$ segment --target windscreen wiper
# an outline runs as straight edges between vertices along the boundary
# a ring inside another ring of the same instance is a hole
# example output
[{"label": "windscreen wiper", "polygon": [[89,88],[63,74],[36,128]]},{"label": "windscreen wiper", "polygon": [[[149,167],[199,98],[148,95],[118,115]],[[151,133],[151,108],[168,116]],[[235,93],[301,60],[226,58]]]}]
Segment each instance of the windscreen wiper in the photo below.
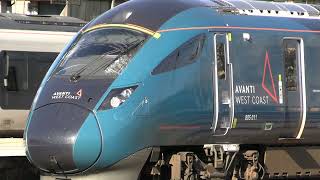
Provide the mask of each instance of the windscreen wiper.
[{"label": "windscreen wiper", "polygon": [[[70,78],[71,81],[75,82],[80,79],[81,76],[79,75],[83,72],[90,66],[93,64],[94,64],[100,60],[103,59],[104,56],[110,55],[110,52],[109,51],[101,55],[95,59],[91,58],[87,60],[91,62],[89,62],[83,67],[71,75]],[[120,52],[124,51],[125,50],[120,50]],[[94,60],[91,60],[92,59]]]},{"label": "windscreen wiper", "polygon": [[[107,67],[115,61],[122,57],[122,56],[126,54],[140,45],[146,40],[144,39],[142,40],[141,40],[127,48],[126,48],[120,52],[120,54],[116,56],[113,60],[107,61],[101,64],[101,66],[94,71],[88,74],[88,75],[93,74]],[[74,82],[76,82],[82,77],[81,74],[82,73],[91,65],[93,64],[102,58],[106,55],[108,55],[108,53],[106,53],[97,58],[98,59],[93,60],[85,66],[78,71],[71,75],[70,80]]]},{"label": "windscreen wiper", "polygon": [[109,66],[114,62],[121,58],[122,57],[127,54],[131,51],[135,49],[141,45],[145,40],[146,39],[142,40],[134,44],[128,48],[116,57],[111,61],[109,61],[111,62],[107,61],[100,66],[100,67],[96,69],[92,72],[87,75],[94,74],[102,69],[106,69]]}]

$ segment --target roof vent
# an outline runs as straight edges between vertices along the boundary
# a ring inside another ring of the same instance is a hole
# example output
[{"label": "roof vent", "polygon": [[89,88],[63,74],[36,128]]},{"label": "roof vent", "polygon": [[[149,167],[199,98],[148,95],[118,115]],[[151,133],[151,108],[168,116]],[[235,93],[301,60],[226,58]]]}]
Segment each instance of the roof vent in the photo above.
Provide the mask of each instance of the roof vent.
[{"label": "roof vent", "polygon": [[267,16],[290,17],[304,17],[302,18],[311,17],[319,17],[320,15],[320,6],[318,5],[312,5],[299,3],[277,2],[266,2],[262,1],[244,0],[211,0],[217,3],[224,4],[224,7],[228,7],[236,9],[239,13],[240,14],[248,15],[263,16]]}]

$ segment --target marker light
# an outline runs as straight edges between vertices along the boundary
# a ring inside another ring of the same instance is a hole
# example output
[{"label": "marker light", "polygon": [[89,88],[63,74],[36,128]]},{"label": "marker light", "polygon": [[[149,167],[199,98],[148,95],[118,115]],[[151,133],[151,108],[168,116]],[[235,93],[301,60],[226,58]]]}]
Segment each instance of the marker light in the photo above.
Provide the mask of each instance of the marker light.
[{"label": "marker light", "polygon": [[134,86],[130,87],[127,87],[123,88],[113,89],[108,95],[100,106],[98,110],[105,110],[119,107],[122,104],[132,95],[134,91],[137,87],[138,86]]}]

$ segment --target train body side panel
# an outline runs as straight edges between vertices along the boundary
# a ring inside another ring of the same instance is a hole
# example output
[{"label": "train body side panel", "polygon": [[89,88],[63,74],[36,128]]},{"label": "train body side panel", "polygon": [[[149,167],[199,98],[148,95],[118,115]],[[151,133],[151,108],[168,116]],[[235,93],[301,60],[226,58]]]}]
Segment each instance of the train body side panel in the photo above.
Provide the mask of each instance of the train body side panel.
[{"label": "train body side panel", "polygon": [[[319,88],[317,66],[317,57],[319,57],[315,41],[319,38],[319,34],[303,32],[309,30],[310,26],[306,23],[298,19],[278,18],[276,22],[274,17],[264,17],[265,19],[258,17],[230,16],[226,16],[223,21],[230,26],[230,28],[211,30],[213,33],[228,32],[232,33],[232,40],[229,42],[230,46],[230,60],[233,65],[234,73],[234,91],[235,115],[234,128],[230,130],[226,136],[220,137],[212,137],[210,141],[223,143],[227,142],[257,144],[268,144],[287,143],[278,139],[285,138],[295,138],[300,125],[295,116],[288,118],[288,110],[286,104],[285,77],[284,47],[283,43],[285,38],[302,38],[304,45],[303,49],[304,51],[305,70],[307,113],[306,124],[300,143],[319,143],[315,138],[319,117],[319,102],[317,94]],[[243,34],[250,34],[252,39],[248,41],[243,40]],[[289,27],[303,31],[301,32],[294,32],[286,31]],[[267,28],[283,28],[280,31]],[[289,107],[291,110],[300,107]],[[284,102],[280,103],[281,96]],[[297,95],[295,98],[300,99]]]}]

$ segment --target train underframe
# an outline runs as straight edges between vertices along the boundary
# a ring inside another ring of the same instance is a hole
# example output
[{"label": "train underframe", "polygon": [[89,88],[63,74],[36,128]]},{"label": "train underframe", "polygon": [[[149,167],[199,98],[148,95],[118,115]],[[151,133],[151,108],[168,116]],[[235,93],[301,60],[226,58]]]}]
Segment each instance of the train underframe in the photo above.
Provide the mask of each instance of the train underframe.
[{"label": "train underframe", "polygon": [[320,146],[264,146],[260,145],[214,144],[208,144],[200,147],[161,147],[153,148],[149,158],[140,175],[141,180],[149,179],[156,180],[200,180],[223,179],[238,180],[243,179],[248,180],[269,179],[273,179],[320,178]]},{"label": "train underframe", "polygon": [[319,179],[320,175],[320,146],[295,145],[285,146],[275,145],[271,146],[263,145],[215,144],[208,144],[200,146],[180,146],[152,147],[141,150],[123,159],[112,166],[95,172],[81,174],[62,174],[58,175],[41,173],[41,180],[104,180],[108,179],[127,180],[209,180],[217,179],[238,180],[278,179]]}]

